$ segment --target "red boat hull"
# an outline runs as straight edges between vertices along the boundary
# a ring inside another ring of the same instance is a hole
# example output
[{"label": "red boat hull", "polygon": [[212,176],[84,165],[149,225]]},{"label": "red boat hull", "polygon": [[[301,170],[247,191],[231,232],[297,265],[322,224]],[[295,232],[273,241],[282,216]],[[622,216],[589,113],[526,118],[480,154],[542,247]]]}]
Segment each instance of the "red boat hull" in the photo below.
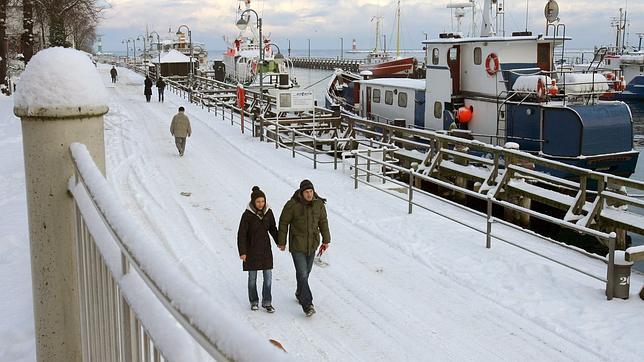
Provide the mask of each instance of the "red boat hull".
[{"label": "red boat hull", "polygon": [[361,72],[367,70],[372,72],[374,77],[408,77],[414,75],[416,61],[413,57],[409,57],[373,64],[363,64],[358,67]]}]

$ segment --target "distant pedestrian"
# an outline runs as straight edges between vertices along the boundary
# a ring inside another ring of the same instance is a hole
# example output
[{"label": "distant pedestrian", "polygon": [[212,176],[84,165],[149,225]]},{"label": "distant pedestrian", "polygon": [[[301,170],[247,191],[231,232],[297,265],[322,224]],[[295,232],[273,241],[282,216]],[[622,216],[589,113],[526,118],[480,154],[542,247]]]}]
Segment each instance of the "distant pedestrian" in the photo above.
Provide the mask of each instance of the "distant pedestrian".
[{"label": "distant pedestrian", "polygon": [[115,67],[116,66],[113,66],[110,71],[112,82],[112,83],[116,83],[117,81],[118,72],[117,71]]},{"label": "distant pedestrian", "polygon": [[164,102],[164,90],[166,86],[166,84],[163,79],[163,78],[160,77],[157,81],[156,85],[158,90],[159,102]]},{"label": "distant pedestrian", "polygon": [[153,84],[151,78],[148,76],[146,76],[144,83],[144,94],[146,97],[146,101],[149,102],[150,102],[152,93],[152,86]]},{"label": "distant pedestrian", "polygon": [[183,107],[179,107],[178,112],[172,119],[170,131],[175,138],[175,143],[181,157],[184,153],[186,144],[186,139],[191,136],[191,127],[189,119],[184,113],[186,109]]},{"label": "distant pedestrian", "polygon": [[289,251],[292,257],[296,271],[297,288],[295,294],[296,298],[307,316],[312,316],[315,312],[312,295],[308,281],[312,268],[316,250],[320,244],[320,233],[322,237],[322,244],[319,251],[326,251],[330,242],[330,236],[325,205],[326,200],[318,196],[314,189],[312,182],[304,179],[291,198],[285,205],[281,213],[279,221],[278,246],[283,251],[286,245],[288,236]]},{"label": "distant pedestrian", "polygon": [[276,243],[278,235],[275,219],[272,211],[266,202],[265,193],[257,186],[253,186],[250,201],[242,215],[239,226],[237,239],[239,256],[243,263],[243,270],[248,272],[248,293],[251,310],[258,310],[259,298],[257,290],[257,277],[258,271],[262,271],[263,277],[262,296],[261,305],[270,313],[276,311],[272,305],[271,283],[273,264],[270,235]]}]

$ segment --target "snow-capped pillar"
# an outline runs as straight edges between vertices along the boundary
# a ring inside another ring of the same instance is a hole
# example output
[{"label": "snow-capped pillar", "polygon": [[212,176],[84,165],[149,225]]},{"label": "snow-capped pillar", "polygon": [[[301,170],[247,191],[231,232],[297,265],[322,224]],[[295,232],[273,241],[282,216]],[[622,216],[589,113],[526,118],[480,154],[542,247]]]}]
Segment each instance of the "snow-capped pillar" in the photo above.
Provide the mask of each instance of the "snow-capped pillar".
[{"label": "snow-capped pillar", "polygon": [[36,346],[38,361],[81,361],[80,313],[78,292],[76,239],[74,202],[67,190],[68,180],[75,174],[69,147],[72,142],[79,142],[86,145],[99,168],[105,174],[103,115],[107,112],[105,87],[98,72],[86,54],[75,50],[60,48],[50,48],[41,51],[34,56],[23,73],[15,95],[14,113],[21,118],[26,179]]}]

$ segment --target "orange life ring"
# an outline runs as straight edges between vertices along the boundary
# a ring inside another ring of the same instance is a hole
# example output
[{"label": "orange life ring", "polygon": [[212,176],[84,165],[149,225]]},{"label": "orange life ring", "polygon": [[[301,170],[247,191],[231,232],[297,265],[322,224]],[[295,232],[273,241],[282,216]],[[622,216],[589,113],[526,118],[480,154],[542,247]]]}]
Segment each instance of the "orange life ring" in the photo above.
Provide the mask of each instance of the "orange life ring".
[{"label": "orange life ring", "polygon": [[543,99],[545,94],[545,85],[543,80],[541,79],[543,78],[538,78],[536,89],[536,94],[539,99]]},{"label": "orange life ring", "polygon": [[[498,57],[495,53],[490,53],[487,57],[485,63],[486,71],[488,75],[493,76],[499,71],[500,67],[500,63]],[[491,62],[493,62],[493,67],[491,67]]]}]

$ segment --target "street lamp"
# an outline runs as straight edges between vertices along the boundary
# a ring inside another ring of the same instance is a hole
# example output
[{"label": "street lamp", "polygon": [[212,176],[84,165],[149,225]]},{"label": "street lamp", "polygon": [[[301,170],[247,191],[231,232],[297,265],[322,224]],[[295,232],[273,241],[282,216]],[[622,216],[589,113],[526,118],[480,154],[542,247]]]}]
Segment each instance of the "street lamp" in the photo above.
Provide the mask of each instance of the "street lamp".
[{"label": "street lamp", "polygon": [[160,60],[161,50],[160,36],[159,35],[156,31],[152,31],[149,35],[149,39],[151,43],[153,38],[153,34],[155,34],[157,38],[157,46],[158,58],[158,62],[156,70],[156,77],[157,81],[160,77],[161,69],[161,64]]},{"label": "street lamp", "polygon": [[186,25],[180,25],[178,29],[176,34],[178,36],[182,34],[181,29],[181,28],[185,27],[187,29],[189,38],[190,54],[190,65],[189,82],[190,88],[192,91],[193,75],[193,47],[190,28]]},{"label": "street lamp", "polygon": [[146,61],[147,55],[147,45],[146,40],[147,40],[145,36],[141,35],[136,38],[136,39],[140,41],[142,40],[144,44],[142,45],[144,46],[143,51],[143,63],[147,62]]},{"label": "street lamp", "polygon": [[136,66],[136,40],[132,38],[128,38],[129,41],[130,39],[133,43],[133,51],[134,63]]},{"label": "street lamp", "polygon": [[340,37],[341,44],[341,48],[340,59],[343,59],[343,37]]},{"label": "street lamp", "polygon": [[275,62],[279,65],[283,64],[285,60],[285,58],[281,52],[281,51],[278,45],[273,43],[269,43],[270,46],[273,46],[277,48],[277,54],[273,57]]},{"label": "street lamp", "polygon": [[288,55],[290,58],[291,54],[291,43],[290,39],[287,39],[288,43]]},{"label": "street lamp", "polygon": [[126,65],[129,60],[129,40],[126,41],[125,38],[123,41],[122,39],[122,44],[125,44],[126,46]]},{"label": "street lamp", "polygon": [[238,28],[242,31],[246,29],[248,25],[249,19],[245,19],[244,16],[247,13],[253,13],[257,19],[257,25],[259,32],[259,66],[260,88],[260,112],[262,111],[263,91],[263,75],[264,53],[264,49],[262,31],[262,18],[259,17],[258,13],[253,10],[249,8],[245,10],[240,14],[240,18],[236,24]]}]

